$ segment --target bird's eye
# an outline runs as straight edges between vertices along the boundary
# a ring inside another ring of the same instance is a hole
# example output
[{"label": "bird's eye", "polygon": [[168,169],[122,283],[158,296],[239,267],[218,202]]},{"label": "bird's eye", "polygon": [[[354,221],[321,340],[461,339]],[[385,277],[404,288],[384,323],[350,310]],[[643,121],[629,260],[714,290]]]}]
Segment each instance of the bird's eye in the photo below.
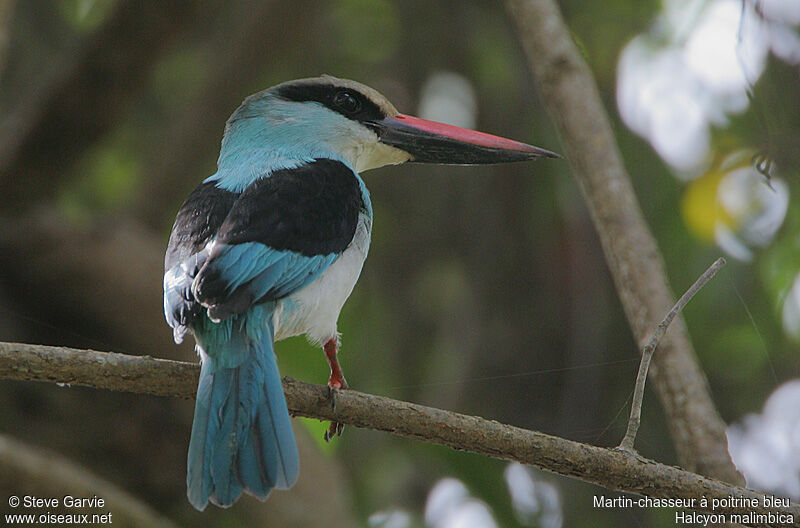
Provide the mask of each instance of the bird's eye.
[{"label": "bird's eye", "polygon": [[347,91],[339,91],[334,95],[333,102],[340,109],[348,113],[354,113],[361,109],[361,104],[357,98]]}]

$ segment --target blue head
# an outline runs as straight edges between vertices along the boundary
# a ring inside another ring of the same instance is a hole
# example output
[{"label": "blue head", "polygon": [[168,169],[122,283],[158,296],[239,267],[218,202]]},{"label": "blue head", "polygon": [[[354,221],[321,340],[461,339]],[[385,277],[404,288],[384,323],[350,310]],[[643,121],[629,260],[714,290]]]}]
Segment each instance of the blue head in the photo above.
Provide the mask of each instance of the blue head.
[{"label": "blue head", "polygon": [[514,141],[400,114],[388,100],[375,90],[357,82],[328,76],[286,82],[248,97],[227,122],[218,163],[218,172],[209,179],[220,181],[218,185],[239,192],[256,179],[276,170],[295,167],[319,158],[329,158],[341,161],[357,172],[408,161],[455,164],[480,164],[522,160],[555,155],[545,150]]}]

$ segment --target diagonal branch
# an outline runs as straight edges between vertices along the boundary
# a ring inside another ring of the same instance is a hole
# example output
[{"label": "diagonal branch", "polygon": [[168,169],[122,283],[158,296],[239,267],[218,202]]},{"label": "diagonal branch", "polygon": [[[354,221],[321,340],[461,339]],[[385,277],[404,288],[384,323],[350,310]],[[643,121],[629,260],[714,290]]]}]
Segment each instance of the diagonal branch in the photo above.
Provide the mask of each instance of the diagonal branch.
[{"label": "diagonal branch", "polygon": [[[800,506],[793,504],[778,508],[765,508],[764,494],[733,486],[680,469],[614,450],[597,447],[507,425],[481,418],[349,390],[339,392],[335,411],[331,408],[327,387],[285,378],[284,388],[289,409],[295,415],[336,421],[350,425],[384,431],[486,456],[517,461],[608,488],[659,498],[695,500],[693,509],[718,514],[749,514],[792,516],[790,522],[800,519]],[[0,379],[45,381],[170,397],[193,398],[200,369],[196,364],[60,347],[0,342]],[[727,505],[712,510],[710,500],[742,497],[757,502],[756,506]],[[756,521],[749,526],[770,526],[776,523]],[[699,505],[700,496],[709,500],[708,506]]]},{"label": "diagonal branch", "polygon": [[[635,338],[642,348],[647,342],[649,333],[674,304],[660,251],[644,219],[629,176],[626,171],[592,73],[573,40],[555,0],[507,0],[507,6],[520,37],[542,98],[549,108],[560,132],[568,159],[581,186],[602,245],[606,259]],[[697,472],[737,484],[745,483],[729,457],[724,424],[713,403],[705,376],[699,366],[684,323],[679,317],[661,341],[659,354],[654,357],[651,375],[668,419],[668,423],[680,463]]]}]

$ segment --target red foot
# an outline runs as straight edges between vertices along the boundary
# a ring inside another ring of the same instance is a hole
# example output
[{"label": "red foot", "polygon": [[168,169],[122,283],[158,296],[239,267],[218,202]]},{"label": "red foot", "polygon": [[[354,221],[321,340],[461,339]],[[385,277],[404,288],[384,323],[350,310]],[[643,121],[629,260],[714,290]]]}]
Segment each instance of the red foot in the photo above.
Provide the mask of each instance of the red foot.
[{"label": "red foot", "polygon": [[342,389],[347,389],[348,387],[337,358],[338,348],[338,344],[336,338],[331,338],[323,347],[331,372],[328,382],[328,387],[335,390]]},{"label": "red foot", "polygon": [[[337,338],[333,338],[324,344],[323,348],[331,370],[331,373],[328,382],[330,393],[332,407],[335,412],[336,398],[337,391],[348,388],[347,384],[337,358],[338,348]],[[341,436],[342,432],[344,428],[344,424],[337,422],[331,422],[329,429],[324,433],[324,441],[329,442],[336,436]]]}]

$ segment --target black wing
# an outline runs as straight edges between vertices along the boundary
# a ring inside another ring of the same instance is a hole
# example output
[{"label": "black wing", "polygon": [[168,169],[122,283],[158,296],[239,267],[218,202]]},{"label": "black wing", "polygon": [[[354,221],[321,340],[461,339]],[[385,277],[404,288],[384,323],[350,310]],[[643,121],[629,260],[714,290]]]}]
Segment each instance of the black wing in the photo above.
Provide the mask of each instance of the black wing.
[{"label": "black wing", "polygon": [[210,181],[199,185],[189,196],[180,209],[173,226],[165,258],[165,271],[169,270],[191,255],[203,249],[209,239],[215,235],[230,211],[239,195],[230,191],[217,187],[216,182]]},{"label": "black wing", "polygon": [[218,242],[230,245],[252,242],[258,242],[277,250],[289,250],[308,256],[341,253],[351,242],[357,226],[359,212],[365,208],[359,184],[353,171],[341,162],[329,159],[318,159],[313,162],[295,168],[276,171],[268,177],[257,180],[243,192],[220,227]]},{"label": "black wing", "polygon": [[300,167],[277,171],[255,182],[243,192],[220,227],[214,247],[196,278],[193,287],[194,297],[208,307],[211,320],[221,320],[246,310],[253,304],[284,297],[302,288],[318,276],[351,244],[357,228],[359,215],[364,208],[362,192],[356,174],[342,162],[326,159],[319,159]]},{"label": "black wing", "polygon": [[205,262],[208,253],[204,249],[207,243],[217,232],[237,199],[237,194],[217,187],[214,182],[206,182],[197,187],[189,196],[182,206],[177,215],[171,234],[165,258],[164,295],[164,309],[167,322],[173,329],[175,341],[181,342],[192,319],[200,313],[202,308],[196,301],[191,292],[191,286],[195,276]]},{"label": "black wing", "polygon": [[[253,303],[284,296],[302,287],[321,272],[351,243],[357,227],[359,214],[365,209],[361,188],[354,172],[342,162],[328,159],[319,159],[296,168],[279,170],[254,182],[240,195],[218,188],[215,182],[204,183],[192,193],[178,214],[171,236],[165,260],[164,298],[166,319],[175,330],[175,340],[182,339],[190,322],[202,309],[200,302],[208,308],[216,320],[244,311]],[[264,267],[246,265],[247,272],[242,271],[241,262],[264,262]],[[211,255],[205,247],[214,236],[217,242]]]}]

